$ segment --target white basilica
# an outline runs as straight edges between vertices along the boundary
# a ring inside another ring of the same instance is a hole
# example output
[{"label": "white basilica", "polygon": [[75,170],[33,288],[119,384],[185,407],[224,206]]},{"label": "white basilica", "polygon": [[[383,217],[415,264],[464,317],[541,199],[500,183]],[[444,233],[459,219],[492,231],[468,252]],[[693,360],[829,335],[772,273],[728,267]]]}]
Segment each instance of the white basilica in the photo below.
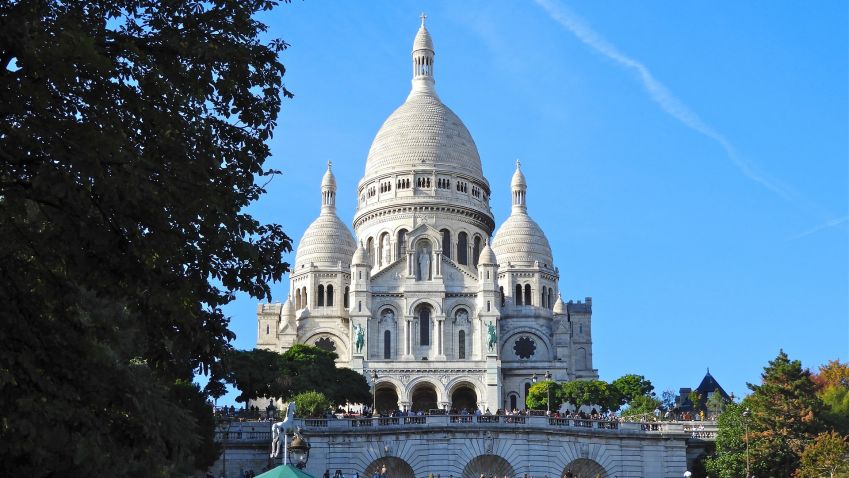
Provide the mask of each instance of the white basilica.
[{"label": "white basilica", "polygon": [[513,210],[489,242],[496,225],[489,204],[490,190],[475,143],[462,121],[440,99],[435,90],[433,42],[423,20],[414,41],[412,55],[413,86],[405,102],[389,116],[376,135],[367,157],[364,176],[358,183],[358,206],[352,223],[356,238],[335,213],[336,182],[329,165],[321,183],[320,216],[309,226],[297,246],[288,300],[283,304],[260,304],[257,309],[258,331],[257,347],[283,352],[297,342],[315,345],[339,354],[338,364],[362,372],[375,387],[378,410],[480,409],[523,408],[534,373],[540,380],[548,371],[556,381],[598,378],[592,365],[591,300],[563,303],[558,286],[558,273],[546,235],[528,213],[527,183],[518,163],[511,182]]}]

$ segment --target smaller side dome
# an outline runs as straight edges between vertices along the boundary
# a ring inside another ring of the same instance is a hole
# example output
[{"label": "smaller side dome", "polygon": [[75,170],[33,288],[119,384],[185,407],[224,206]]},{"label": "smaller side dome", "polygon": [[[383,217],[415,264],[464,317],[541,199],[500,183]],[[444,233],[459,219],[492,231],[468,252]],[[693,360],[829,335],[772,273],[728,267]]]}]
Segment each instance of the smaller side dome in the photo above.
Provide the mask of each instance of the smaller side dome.
[{"label": "smaller side dome", "polygon": [[282,307],[281,312],[281,316],[278,329],[278,333],[282,333],[288,328],[290,324],[290,320],[295,319],[295,311],[290,298],[288,298]]},{"label": "smaller side dome", "polygon": [[481,250],[478,262],[478,265],[488,265],[497,266],[497,258],[488,241],[487,242],[482,250]]},{"label": "smaller side dome", "polygon": [[414,40],[413,49],[414,52],[420,50],[430,50],[432,53],[434,50],[433,41],[425,25],[426,14],[422,13],[420,17],[421,19],[421,25]]},{"label": "smaller side dome", "polygon": [[553,311],[554,315],[565,315],[567,312],[565,303],[562,300],[561,296],[558,293],[558,297],[553,307]]},{"label": "smaller side dome", "polygon": [[364,247],[362,241],[360,241],[359,246],[354,253],[352,260],[351,265],[356,266],[369,266],[368,256],[367,252]]}]

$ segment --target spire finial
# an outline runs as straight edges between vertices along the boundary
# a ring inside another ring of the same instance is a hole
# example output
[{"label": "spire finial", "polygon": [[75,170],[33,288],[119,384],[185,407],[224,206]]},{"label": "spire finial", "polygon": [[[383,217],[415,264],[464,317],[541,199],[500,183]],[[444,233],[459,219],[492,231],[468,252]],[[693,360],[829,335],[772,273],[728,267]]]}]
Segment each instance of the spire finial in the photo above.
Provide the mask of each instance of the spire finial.
[{"label": "spire finial", "polygon": [[427,17],[427,16],[425,12],[420,13],[421,25],[423,27],[425,27],[425,21]]},{"label": "spire finial", "polygon": [[516,169],[519,170],[521,165],[520,161],[518,158],[516,161]]},{"label": "spire finial", "polygon": [[327,170],[330,171],[332,167],[332,161],[328,160],[327,163]]}]

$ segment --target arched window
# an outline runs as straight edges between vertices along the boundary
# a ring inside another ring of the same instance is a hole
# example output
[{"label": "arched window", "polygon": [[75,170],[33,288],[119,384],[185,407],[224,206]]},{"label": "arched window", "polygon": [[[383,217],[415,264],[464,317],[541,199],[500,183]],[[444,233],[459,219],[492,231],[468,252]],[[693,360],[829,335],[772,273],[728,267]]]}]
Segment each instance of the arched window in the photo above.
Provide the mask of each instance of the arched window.
[{"label": "arched window", "polygon": [[317,306],[324,306],[324,295],[325,291],[323,285],[319,285],[318,287],[317,296]]},{"label": "arched window", "polygon": [[522,286],[519,284],[516,285],[515,298],[515,305],[521,305],[523,304],[522,299]]},{"label": "arched window", "polygon": [[466,355],[465,332],[461,329],[458,334],[458,359],[465,359]]},{"label": "arched window", "polygon": [[349,308],[349,302],[350,304],[349,295],[349,287],[346,286],[344,290],[343,305],[345,309]]},{"label": "arched window", "polygon": [[532,305],[532,301],[531,288],[530,284],[526,284],[525,287],[525,295],[524,293],[525,298],[524,303],[525,301],[525,305]]},{"label": "arched window", "polygon": [[451,258],[451,232],[447,229],[441,229],[442,237],[442,255],[447,258]]},{"label": "arched window", "polygon": [[367,252],[369,264],[373,267],[375,263],[374,244],[374,240],[370,236],[367,240]]},{"label": "arched window", "polygon": [[477,267],[481,250],[481,237],[476,235],[473,242],[473,264]]},{"label": "arched window", "polygon": [[406,237],[407,229],[400,229],[397,234],[398,238],[397,247],[397,255],[396,259],[401,259],[406,252]]},{"label": "arched window", "polygon": [[503,307],[505,303],[505,297],[503,285],[499,287],[500,295],[500,305]]},{"label": "arched window", "polygon": [[430,345],[430,308],[426,306],[422,306],[419,310],[420,334],[420,345]]},{"label": "arched window", "polygon": [[553,309],[553,290],[554,289],[550,288],[548,290],[548,307],[549,309]]},{"label": "arched window", "polygon": [[326,297],[327,295],[326,302],[327,306],[333,306],[334,304],[334,289],[332,285],[327,285],[326,292]]},{"label": "arched window", "polygon": [[296,310],[302,309],[301,291],[300,289],[297,289],[295,293],[295,302]]},{"label": "arched window", "polygon": [[515,394],[511,394],[510,397],[510,409],[512,410],[517,409],[517,397]]},{"label": "arched window", "polygon": [[384,333],[383,356],[384,359],[391,359],[391,333],[388,329]]},{"label": "arched window", "polygon": [[461,232],[458,234],[457,257],[457,263],[464,265],[468,265],[468,237],[465,232]]},{"label": "arched window", "polygon": [[307,308],[309,304],[308,303],[308,297],[307,288],[305,287],[304,286],[302,290],[303,292],[303,308]]}]

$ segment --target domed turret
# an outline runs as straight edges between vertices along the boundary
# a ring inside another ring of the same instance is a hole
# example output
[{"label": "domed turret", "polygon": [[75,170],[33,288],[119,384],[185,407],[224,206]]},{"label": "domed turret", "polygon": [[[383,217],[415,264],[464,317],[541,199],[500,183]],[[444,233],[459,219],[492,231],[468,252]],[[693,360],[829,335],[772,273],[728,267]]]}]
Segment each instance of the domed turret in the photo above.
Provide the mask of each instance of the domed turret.
[{"label": "domed turret", "polygon": [[496,255],[493,250],[487,242],[482,250],[481,249],[480,256],[478,261],[478,265],[497,265],[497,259]]},{"label": "domed turret", "polygon": [[328,162],[328,168],[322,180],[322,205],[320,215],[306,230],[297,247],[294,272],[313,263],[317,265],[336,266],[341,262],[343,267],[349,267],[352,256],[356,248],[356,244],[351,233],[343,222],[336,215],[335,205],[336,183],[331,168],[332,164]]},{"label": "domed turret", "polygon": [[562,299],[559,294],[558,297],[553,307],[553,314],[556,315],[565,315],[567,312],[566,305],[562,300]]},{"label": "domed turret", "polygon": [[511,181],[512,197],[513,202],[511,215],[498,230],[493,240],[493,248],[500,264],[504,266],[509,263],[522,266],[532,266],[537,261],[542,268],[554,270],[551,248],[546,236],[537,223],[527,214],[526,195],[527,186],[518,161],[516,162],[516,170]]},{"label": "domed turret", "polygon": [[369,266],[368,254],[363,245],[361,241],[360,244],[353,256],[351,263],[351,265],[362,266]]},{"label": "domed turret", "polygon": [[286,302],[282,305],[281,314],[278,332],[282,333],[290,326],[290,321],[294,322],[295,314],[295,309],[292,303],[291,298],[287,298]]}]

